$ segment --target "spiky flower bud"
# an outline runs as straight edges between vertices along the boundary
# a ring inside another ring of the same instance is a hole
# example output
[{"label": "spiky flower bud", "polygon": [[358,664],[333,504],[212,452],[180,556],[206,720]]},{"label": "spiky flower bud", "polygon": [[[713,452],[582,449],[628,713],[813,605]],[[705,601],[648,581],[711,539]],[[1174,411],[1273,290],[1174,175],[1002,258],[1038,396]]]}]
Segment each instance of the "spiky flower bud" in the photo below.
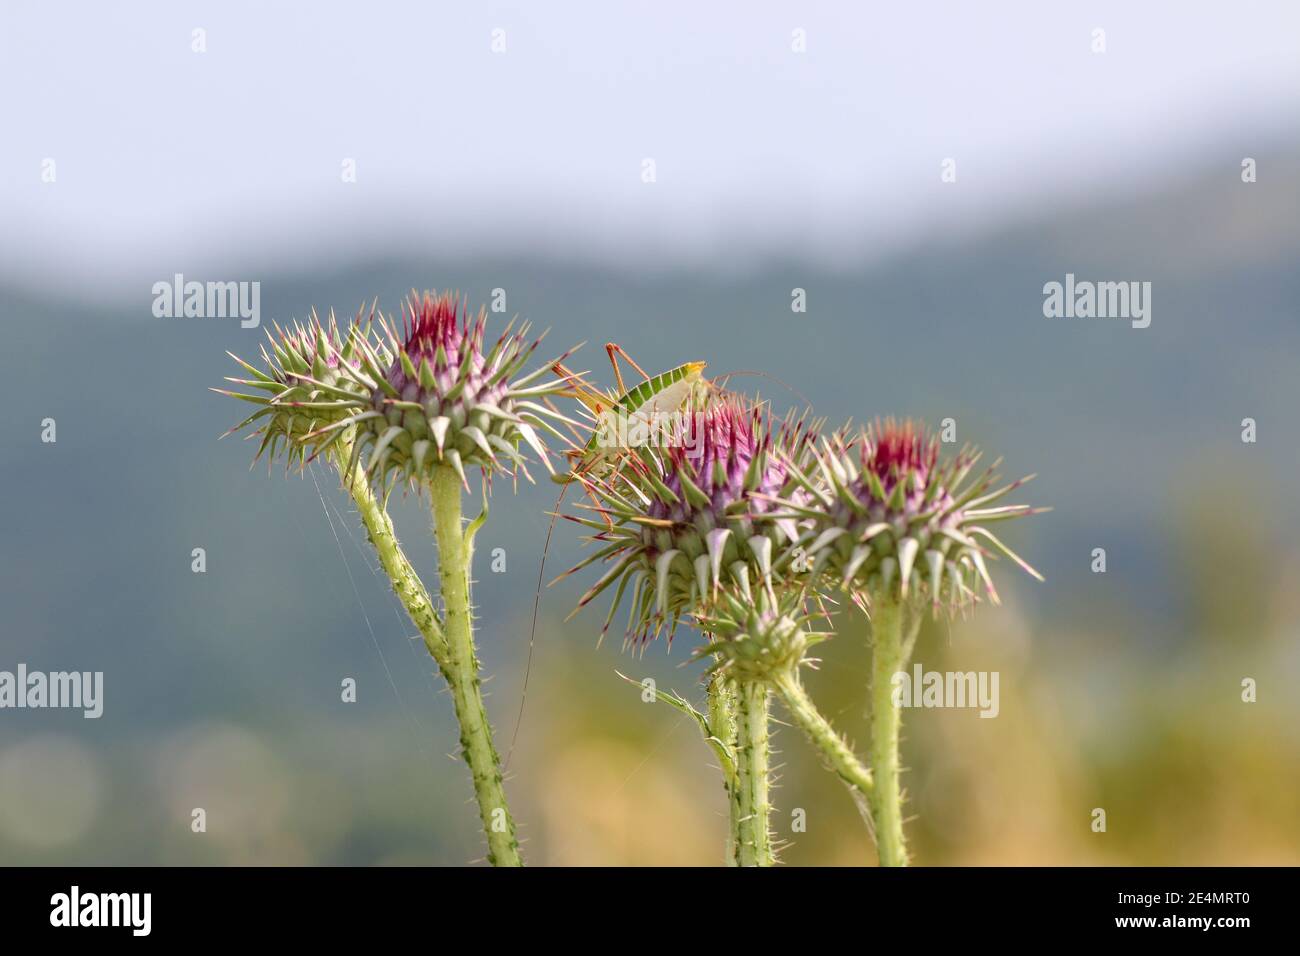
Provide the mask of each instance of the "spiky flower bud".
[{"label": "spiky flower bud", "polygon": [[490,349],[486,347],[486,310],[482,308],[472,320],[462,301],[449,293],[425,293],[422,298],[413,293],[404,307],[401,335],[389,322],[382,323],[387,339],[376,348],[363,348],[363,382],[369,389],[368,411],[357,417],[360,427],[357,454],[365,456],[365,468],[385,485],[393,474],[418,481],[440,464],[448,464],[464,479],[465,468],[475,466],[488,473],[520,467],[531,480],[518,448],[524,441],[551,470],[538,429],[555,430],[545,419],[556,413],[533,399],[560,391],[562,384],[558,379],[534,384],[554,363],[548,363],[521,377],[517,377],[540,343],[540,339],[527,342],[529,325],[510,323]]},{"label": "spiky flower bud", "polygon": [[273,333],[267,329],[270,351],[263,345],[261,351],[265,371],[229,353],[253,378],[226,378],[232,383],[257,390],[252,395],[218,388],[212,390],[258,405],[258,410],[228,431],[227,435],[254,424],[258,426],[251,435],[262,437],[255,461],[268,451],[271,461],[283,451],[287,464],[301,463],[342,434],[330,427],[348,418],[367,396],[365,388],[346,372],[359,368],[361,345],[369,335],[373,315],[363,319],[362,313],[342,332],[332,313],[325,324],[313,313],[310,319],[284,329],[276,325]]},{"label": "spiky flower bud", "polygon": [[794,675],[804,659],[808,648],[829,635],[808,629],[811,616],[804,611],[804,595],[800,588],[784,588],[771,595],[760,589],[757,596],[740,587],[726,587],[704,612],[695,615],[695,623],[712,638],[695,652],[698,658],[713,657],[714,661],[709,669],[740,681],[770,681]]},{"label": "spiky flower bud", "polygon": [[783,492],[796,497],[803,493],[788,483],[787,462],[805,460],[812,443],[806,422],[788,418],[776,429],[764,411],[735,397],[726,397],[706,409],[685,415],[665,446],[647,446],[626,450],[614,476],[606,481],[581,478],[614,526],[577,518],[600,532],[593,539],[604,546],[572,570],[603,559],[615,564],[578,602],[581,608],[617,581],[617,593],[601,634],[607,630],[629,584],[633,585],[627,637],[633,641],[646,641],[667,625],[670,636],[680,618],[710,603],[724,583],[747,592],[752,585],[771,593],[775,585],[793,574],[793,549],[801,533],[796,518],[762,515],[774,510],[768,499]]},{"label": "spiky flower bud", "polygon": [[847,438],[841,434],[826,440],[816,453],[820,483],[813,508],[799,511],[812,520],[808,551],[815,573],[830,575],[840,587],[871,599],[888,598],[930,603],[933,608],[959,609],[974,603],[982,589],[995,604],[999,599],[984,558],[995,556],[984,545],[990,545],[1042,581],[1042,577],[988,529],[990,523],[1044,511],[1025,505],[993,506],[996,502],[1031,479],[1032,475],[993,490],[999,459],[976,480],[967,480],[982,455],[968,446],[946,462],[940,462],[939,441],[919,423],[886,419]]}]

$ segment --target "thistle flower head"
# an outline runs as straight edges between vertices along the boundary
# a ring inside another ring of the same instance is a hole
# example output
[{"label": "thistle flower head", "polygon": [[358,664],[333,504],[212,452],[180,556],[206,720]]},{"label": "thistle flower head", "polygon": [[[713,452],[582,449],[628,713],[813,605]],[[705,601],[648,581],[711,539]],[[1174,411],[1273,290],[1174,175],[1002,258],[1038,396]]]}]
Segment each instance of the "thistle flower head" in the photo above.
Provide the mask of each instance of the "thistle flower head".
[{"label": "thistle flower head", "polygon": [[531,481],[518,446],[526,442],[550,469],[538,428],[555,431],[545,418],[560,416],[535,399],[561,390],[561,380],[540,380],[552,363],[519,375],[541,340],[528,341],[528,324],[509,325],[490,348],[486,345],[486,311],[481,309],[471,321],[461,301],[450,295],[413,294],[404,306],[400,335],[394,323],[375,312],[341,332],[331,316],[328,326],[314,318],[271,336],[271,353],[263,349],[266,372],[235,358],[255,378],[230,380],[257,390],[254,395],[224,392],[262,406],[232,431],[259,421],[263,452],[285,450],[290,461],[305,462],[355,430],[349,469],[361,466],[384,487],[396,476],[417,482],[439,464],[449,465],[465,480],[465,468],[477,465],[487,474],[519,467]]},{"label": "thistle flower head", "polygon": [[400,333],[391,322],[383,322],[384,341],[364,350],[360,382],[368,388],[368,403],[355,420],[359,426],[357,453],[368,472],[386,486],[393,475],[418,482],[439,465],[450,465],[464,480],[466,467],[479,467],[486,475],[518,467],[531,480],[518,447],[525,442],[551,470],[538,428],[554,429],[545,419],[556,413],[533,399],[561,390],[559,380],[536,381],[550,370],[550,362],[525,375],[519,376],[541,341],[528,341],[529,324],[509,325],[489,348],[486,337],[487,313],[482,307],[472,319],[463,302],[449,293],[421,295],[413,294],[404,306]]},{"label": "thistle flower head", "polygon": [[708,605],[724,583],[748,591],[752,584],[771,593],[792,571],[791,555],[801,531],[795,518],[775,515],[771,500],[783,492],[796,497],[802,493],[789,485],[787,462],[806,459],[813,443],[807,422],[789,418],[776,427],[762,408],[729,394],[703,410],[684,415],[663,448],[651,445],[625,450],[619,467],[607,481],[583,480],[614,527],[593,520],[577,519],[598,531],[593,540],[602,546],[572,571],[601,559],[615,564],[578,602],[581,608],[617,581],[618,589],[604,628],[608,628],[628,585],[633,586],[627,639],[644,642],[666,625],[671,634],[680,618]]},{"label": "thistle flower head", "polygon": [[929,601],[933,608],[960,609],[975,603],[982,589],[995,604],[999,600],[985,561],[999,551],[1041,581],[1042,577],[987,528],[992,523],[1042,511],[1026,505],[994,505],[1034,476],[995,489],[997,461],[977,479],[967,480],[981,456],[968,445],[946,462],[940,460],[940,441],[917,422],[885,419],[849,437],[842,433],[827,439],[816,453],[820,483],[813,506],[802,513],[810,517],[808,554],[815,574],[830,576],[842,588],[867,597]]},{"label": "thistle flower head", "polygon": [[767,453],[773,438],[760,409],[729,397],[704,410],[690,413],[676,435],[676,441],[668,446],[661,457],[661,474],[672,495],[651,499],[648,512],[651,517],[684,525],[691,524],[706,532],[723,523],[728,510],[748,501],[747,493],[755,491],[769,493],[780,489],[784,476],[784,464]]},{"label": "thistle flower head", "polygon": [[359,313],[354,322],[341,330],[333,314],[323,323],[314,312],[307,321],[267,330],[269,349],[263,344],[261,351],[264,369],[230,355],[252,378],[227,378],[236,385],[255,390],[250,394],[221,389],[213,390],[252,403],[259,409],[228,431],[227,435],[256,424],[251,436],[262,437],[255,461],[267,452],[271,461],[283,452],[287,465],[301,464],[341,434],[327,429],[350,416],[353,407],[365,399],[367,392],[347,371],[360,367],[360,344],[368,337],[373,317]]}]

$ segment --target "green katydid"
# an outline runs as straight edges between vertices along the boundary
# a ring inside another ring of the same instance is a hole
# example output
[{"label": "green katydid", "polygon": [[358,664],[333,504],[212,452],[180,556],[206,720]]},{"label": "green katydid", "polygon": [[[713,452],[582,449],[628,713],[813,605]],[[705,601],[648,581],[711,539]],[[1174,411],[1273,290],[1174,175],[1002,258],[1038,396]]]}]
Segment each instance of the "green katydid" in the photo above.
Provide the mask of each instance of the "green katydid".
[{"label": "green katydid", "polygon": [[[519,712],[506,759],[507,768],[522,721],[535,639],[535,632],[549,545],[568,485],[575,481],[604,480],[616,473],[628,445],[620,443],[633,427],[652,427],[656,417],[673,414],[695,406],[712,386],[702,374],[707,363],[700,361],[688,362],[651,377],[619,346],[612,342],[605,345],[613,369],[617,391],[603,392],[588,383],[582,376],[557,363],[552,369],[568,381],[569,389],[562,394],[580,401],[594,417],[593,432],[583,447],[575,447],[565,452],[571,463],[568,471],[553,478],[563,485],[550,520],[542,554],[532,616],[528,656]],[[629,390],[625,385],[619,363],[621,356],[644,380]]]},{"label": "green katydid", "polygon": [[[597,421],[584,448],[575,448],[566,453],[575,464],[567,474],[554,476],[556,481],[567,484],[584,476],[603,478],[617,469],[617,459],[628,447],[618,439],[627,434],[629,424],[649,426],[657,415],[672,414],[694,404],[710,387],[702,375],[706,362],[688,362],[651,378],[621,347],[614,343],[607,343],[606,348],[615,376],[617,392],[604,393],[591,386],[578,374],[557,363],[552,370],[569,380],[570,388],[563,394],[581,401]],[[618,362],[620,356],[645,379],[631,390],[626,388]]]}]

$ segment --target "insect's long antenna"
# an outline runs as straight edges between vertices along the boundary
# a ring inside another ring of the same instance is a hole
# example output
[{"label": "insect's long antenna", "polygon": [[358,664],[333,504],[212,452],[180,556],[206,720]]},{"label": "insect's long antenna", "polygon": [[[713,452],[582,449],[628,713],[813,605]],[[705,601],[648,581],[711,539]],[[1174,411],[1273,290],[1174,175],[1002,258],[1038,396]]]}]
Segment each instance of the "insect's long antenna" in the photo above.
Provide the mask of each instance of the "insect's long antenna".
[{"label": "insect's long antenna", "polygon": [[536,592],[533,606],[525,674],[518,713],[503,766],[503,773],[508,770],[523,718],[534,650],[535,636],[546,563],[550,543],[568,485],[562,486],[550,519],[540,562]]},{"label": "insect's long antenna", "polygon": [[795,395],[809,408],[813,407],[811,401],[798,389],[772,374],[760,370],[748,369],[741,369],[728,372],[716,377],[711,381],[721,389],[725,389],[725,384],[731,377],[747,375],[767,378],[777,383]]}]

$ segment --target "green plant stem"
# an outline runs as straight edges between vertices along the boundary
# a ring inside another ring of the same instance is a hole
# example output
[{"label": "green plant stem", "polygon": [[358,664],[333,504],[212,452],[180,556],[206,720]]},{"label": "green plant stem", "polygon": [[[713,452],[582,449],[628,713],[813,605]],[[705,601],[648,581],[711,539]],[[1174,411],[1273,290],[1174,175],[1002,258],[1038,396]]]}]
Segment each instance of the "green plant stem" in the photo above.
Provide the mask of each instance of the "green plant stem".
[{"label": "green plant stem", "polygon": [[803,731],[813,745],[821,754],[824,762],[846,785],[869,829],[874,829],[870,800],[874,789],[871,772],[858,758],[851,747],[818,710],[800,681],[797,671],[773,679],[773,687],[780,696],[794,721]]},{"label": "green plant stem", "polygon": [[736,863],[742,866],[771,866],[774,861],[769,825],[770,799],[769,687],[758,680],[737,683],[736,695],[737,705],[737,790],[734,811],[737,828],[735,843]]},{"label": "green plant stem", "polygon": [[738,865],[738,853],[741,837],[741,820],[737,779],[734,763],[737,739],[736,712],[736,686],[720,674],[715,674],[709,682],[707,690],[709,732],[732,756],[732,767],[722,765],[723,783],[728,803],[729,826],[725,857],[729,865]]},{"label": "green plant stem", "polygon": [[426,589],[398,543],[391,520],[375,496],[363,471],[358,467],[349,475],[347,470],[352,450],[351,439],[342,439],[334,455],[334,462],[355,505],[372,544],[397,596],[420,633],[428,651],[445,675],[447,656],[446,637]]},{"label": "green plant stem", "polygon": [[899,708],[894,705],[892,677],[905,666],[903,635],[904,609],[896,601],[886,598],[874,602],[871,625],[874,644],[873,649],[871,699],[872,704],[870,757],[874,780],[871,802],[879,860],[881,866],[907,866],[907,857],[903,825],[900,777],[899,741],[901,717]]},{"label": "green plant stem", "polygon": [[522,866],[514,823],[507,805],[500,765],[483,701],[473,637],[469,586],[472,545],[462,526],[461,479],[450,466],[435,467],[430,485],[435,532],[438,544],[448,657],[444,672],[450,686],[459,723],[462,751],[470,771],[488,845],[488,861],[496,866]]}]

